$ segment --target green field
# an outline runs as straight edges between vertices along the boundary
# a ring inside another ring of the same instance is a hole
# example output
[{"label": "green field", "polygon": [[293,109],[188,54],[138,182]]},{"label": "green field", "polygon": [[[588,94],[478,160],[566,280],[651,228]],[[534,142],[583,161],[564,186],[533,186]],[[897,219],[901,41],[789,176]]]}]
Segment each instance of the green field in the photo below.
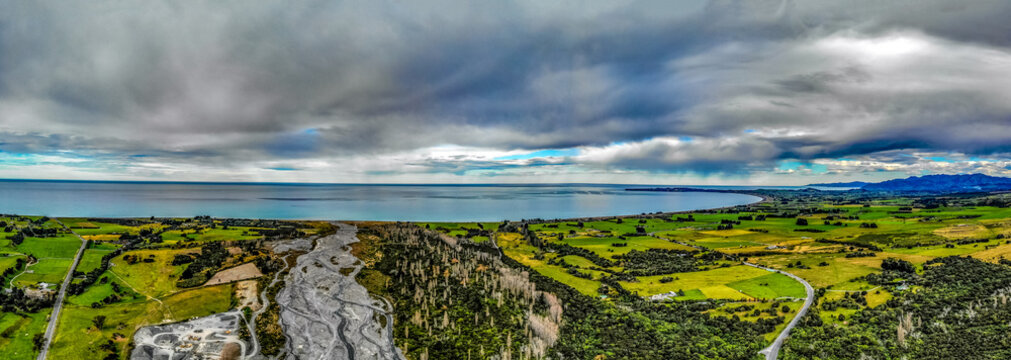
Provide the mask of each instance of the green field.
[{"label": "green field", "polygon": [[754,298],[761,299],[774,299],[783,297],[800,298],[805,298],[806,294],[803,285],[793,279],[781,274],[775,273],[749,279],[728,283],[727,286],[740,291]]},{"label": "green field", "polygon": [[[50,358],[106,358],[110,340],[120,358],[127,358],[133,332],[141,326],[179,321],[229,310],[235,303],[235,284],[183,289],[176,287],[178,277],[188,265],[172,266],[171,262],[176,254],[200,252],[200,242],[261,239],[253,230],[276,230],[283,239],[318,232],[322,227],[317,223],[306,223],[251,220],[212,220],[204,218],[157,220],[144,219],[124,221],[144,225],[132,226],[81,218],[66,218],[32,225],[29,220],[41,218],[29,216],[27,220],[0,219],[15,227],[10,231],[0,232],[0,272],[12,266],[18,259],[37,258],[25,271],[13,276],[13,285],[31,291],[40,282],[58,284],[62,282],[82,242],[78,235],[89,241],[76,270],[85,273],[100,268],[102,257],[126,245],[133,249],[110,260],[110,268],[78,295],[70,295],[66,298],[54,342],[51,347]],[[34,313],[24,313],[33,303],[16,303],[15,312],[0,312],[0,359],[34,359],[32,337],[45,329],[50,308]],[[60,230],[56,237],[27,237],[16,247],[8,237],[24,230],[26,234],[40,228]],[[248,261],[269,252],[267,248],[259,248],[229,261]],[[100,315],[106,317],[106,324],[100,329],[95,329],[92,319]],[[81,284],[87,279],[79,275],[72,284]],[[226,223],[251,226],[225,226]],[[126,256],[136,260],[127,263]],[[238,246],[229,251],[241,251]],[[65,231],[61,221],[71,232]]]},{"label": "green field", "polygon": [[[653,217],[638,219],[634,217],[584,222],[569,221],[529,224],[527,228],[544,241],[566,244],[588,250],[607,260],[634,250],[665,249],[695,251],[676,242],[739,256],[738,260],[720,260],[700,267],[703,271],[636,277],[637,281],[623,281],[619,284],[627,290],[645,296],[681,290],[684,294],[678,300],[702,300],[709,299],[748,300],[805,297],[803,286],[789,277],[743,266],[719,267],[724,264],[735,265],[745,260],[792,273],[810,282],[814,287],[838,290],[865,290],[876,288],[862,278],[880,271],[882,259],[894,258],[920,264],[933,258],[952,255],[969,256],[993,262],[1011,258],[1011,243],[1001,237],[1011,238],[1011,209],[995,207],[942,207],[934,209],[908,208],[912,199],[886,199],[872,201],[872,206],[850,205],[834,205],[822,202],[791,201],[784,204],[770,202],[741,207],[742,211],[693,213],[686,222],[687,214],[670,215],[671,221]],[[507,255],[545,275],[568,285],[587,295],[596,295],[600,277],[608,274],[586,270],[596,267],[589,259],[573,255],[563,257],[566,263],[594,276],[590,279],[582,279],[567,273],[566,268],[546,263],[555,256],[524,242],[518,233],[503,237],[499,232],[496,241]],[[475,223],[432,223],[428,227],[462,237],[462,228],[475,228]],[[873,257],[849,257],[845,255],[864,248],[880,248]],[[638,227],[653,236],[635,236]],[[777,218],[779,212],[801,213]],[[660,279],[668,277],[676,280],[661,284]],[[727,223],[734,225],[732,229],[719,229]],[[808,225],[798,224],[798,218],[806,220]],[[621,272],[621,268],[615,267],[607,270]]]},{"label": "green field", "polygon": [[[517,234],[508,233],[506,234],[499,234],[497,241],[505,254],[525,265],[530,266],[536,269],[542,274],[552,278],[570,286],[582,293],[591,296],[598,296],[597,290],[601,284],[598,279],[603,272],[591,270],[579,270],[593,275],[593,279],[583,279],[568,273],[567,270],[559,266],[547,264],[547,261],[557,255],[555,254],[547,254],[544,259],[540,260],[535,258],[536,248],[522,242]],[[583,260],[582,264],[586,266],[587,260],[578,258]]]},{"label": "green field", "polygon": [[[116,277],[133,288],[145,295],[155,297],[160,297],[179,290],[176,286],[176,282],[185,267],[181,266],[172,266],[171,262],[175,254],[193,253],[199,250],[193,249],[181,249],[177,250],[165,249],[158,250],[144,250],[132,251],[122,254],[111,260],[109,271]],[[128,255],[136,256],[142,259],[151,258],[153,262],[139,261],[133,264],[128,264],[123,258]]]},{"label": "green field", "polygon": [[81,240],[72,234],[67,234],[56,237],[48,238],[26,238],[22,243],[14,248],[19,252],[27,254],[31,254],[40,259],[45,258],[59,258],[72,259],[76,254],[81,245]]},{"label": "green field", "polygon": [[3,349],[2,354],[3,359],[19,360],[24,359],[35,359],[37,354],[33,349],[32,337],[36,334],[44,332],[47,325],[47,318],[52,310],[47,309],[36,313],[30,313],[24,314],[16,313],[0,312],[0,333],[9,334],[9,336],[0,336],[0,349]]},{"label": "green field", "polygon": [[114,251],[118,246],[118,245],[107,243],[94,243],[85,250],[76,270],[80,272],[86,273],[92,270],[100,267],[102,257]]},{"label": "green field", "polygon": [[0,273],[7,269],[15,266],[17,259],[24,259],[26,256],[18,255],[13,255],[9,256],[0,256]]},{"label": "green field", "polygon": [[227,229],[219,228],[213,229],[203,229],[198,232],[193,230],[170,230],[163,233],[162,238],[166,244],[173,244],[179,242],[199,242],[222,241],[247,240],[260,238],[261,237],[250,231],[253,228],[241,227],[234,227]]},{"label": "green field", "polygon": [[109,296],[114,294],[113,283],[117,284],[120,289],[118,296],[123,300],[120,301],[127,302],[146,301],[147,297],[136,292],[127,284],[112,274],[108,271],[99,277],[108,279],[107,280],[97,282],[88,288],[84,293],[74,296],[70,296],[66,298],[66,303],[86,307],[90,306],[96,302],[100,302]]},{"label": "green field", "polygon": [[109,234],[116,233],[135,233],[139,232],[141,227],[133,227],[124,225],[95,221],[91,221],[81,218],[61,218],[60,221],[74,232],[82,236],[87,235]]},{"label": "green field", "polygon": [[[914,273],[883,279],[869,275],[882,273],[882,261],[888,257],[909,262],[922,275],[925,262],[942,256],[968,256],[995,263],[1011,257],[1011,209],[951,204],[934,208],[912,207],[913,199],[881,199],[864,201],[868,206],[819,199],[792,199],[732,208],[686,214],[653,215],[609,220],[540,222],[507,227],[513,232],[499,232],[499,223],[421,223],[417,225],[469,240],[457,242],[492,254],[499,248],[504,255],[585,295],[602,299],[616,311],[625,311],[627,304],[646,304],[619,289],[643,297],[678,291],[677,303],[648,305],[691,308],[712,315],[768,324],[758,319],[792,318],[806,293],[801,283],[785,275],[742,264],[747,262],[788,272],[808,281],[823,294],[816,307],[824,323],[843,326],[860,308],[824,308],[827,301],[847,300],[847,294],[860,293],[867,307],[890,306],[887,300],[911,294],[904,282],[918,278]],[[123,357],[132,334],[140,326],[180,320],[227,310],[233,302],[234,285],[180,289],[175,284],[187,265],[171,266],[174,255],[199,252],[201,242],[259,239],[250,226],[211,227],[207,219],[132,227],[83,219],[62,219],[73,231],[96,240],[85,252],[77,271],[87,272],[99,267],[103,256],[133,239],[119,239],[118,233],[140,234],[141,229],[163,231],[161,243],[156,236],[128,244],[135,249],[114,257],[108,270],[82,294],[68,297],[53,347],[53,358],[71,358],[81,354],[106,354],[99,346],[112,340]],[[0,237],[0,252],[32,254],[40,260],[13,281],[16,286],[30,286],[41,282],[60,283],[82,241],[71,233],[52,238],[29,238],[13,248],[3,233]],[[39,314],[2,313],[0,331],[29,335],[44,326],[45,310]],[[31,358],[30,336],[0,338],[1,358]],[[771,324],[754,336],[770,339],[784,326]],[[20,255],[0,257],[0,271],[13,265]],[[97,315],[107,316],[106,326],[96,330],[90,321]],[[130,265],[125,256],[135,256],[140,260]],[[248,253],[245,262],[260,253]],[[53,220],[44,226],[56,228]]]},{"label": "green field", "polygon": [[[142,326],[182,320],[227,311],[230,307],[233,289],[231,284],[194,289],[173,294],[164,298],[159,302],[152,300],[131,301],[112,304],[99,309],[78,305],[78,301],[70,301],[63,309],[55,338],[51,350],[51,358],[56,359],[76,358],[80,353],[103,354],[108,352],[97,347],[103,343],[113,339],[120,354],[120,358],[126,358],[129,345],[129,337]],[[106,325],[100,330],[94,328],[92,321],[98,315],[106,316]],[[101,292],[101,289],[90,289],[80,297],[96,297],[87,293],[92,291]]]},{"label": "green field", "polygon": [[15,286],[29,286],[43,282],[58,285],[62,283],[73,260],[71,259],[41,259],[35,264],[27,267],[26,271],[14,279]]},{"label": "green field", "polygon": [[[648,296],[676,291],[698,290],[707,298],[737,300],[760,299],[771,299],[781,297],[797,297],[801,298],[805,296],[802,285],[784,275],[773,273],[760,269],[743,265],[719,268],[703,271],[674,274],[675,280],[664,284],[659,280],[667,275],[637,277],[638,282],[621,282],[623,287],[642,296]],[[686,295],[685,299],[692,299]]]},{"label": "green field", "polygon": [[[603,238],[586,237],[568,238],[560,241],[556,240],[555,241],[586,249],[592,251],[601,257],[610,258],[614,255],[620,255],[625,254],[633,250],[644,251],[648,249],[668,249],[677,250],[694,251],[694,248],[689,247],[666,240],[645,236],[633,236],[625,239],[611,238],[607,237]],[[612,246],[617,243],[626,243],[628,246]]]}]

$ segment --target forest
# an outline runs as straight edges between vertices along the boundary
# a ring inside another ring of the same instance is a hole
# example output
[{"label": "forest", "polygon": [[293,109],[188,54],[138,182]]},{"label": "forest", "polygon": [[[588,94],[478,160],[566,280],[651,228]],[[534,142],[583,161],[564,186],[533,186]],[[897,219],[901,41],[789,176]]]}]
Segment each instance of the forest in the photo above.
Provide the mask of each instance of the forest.
[{"label": "forest", "polygon": [[916,359],[1002,359],[1011,358],[1011,308],[1008,303],[1011,298],[1011,268],[966,257],[951,256],[925,262],[923,273],[917,283],[919,291],[902,293],[881,306],[859,310],[841,324],[825,324],[815,311],[809,314],[793,332],[782,353],[784,359],[899,358]]}]

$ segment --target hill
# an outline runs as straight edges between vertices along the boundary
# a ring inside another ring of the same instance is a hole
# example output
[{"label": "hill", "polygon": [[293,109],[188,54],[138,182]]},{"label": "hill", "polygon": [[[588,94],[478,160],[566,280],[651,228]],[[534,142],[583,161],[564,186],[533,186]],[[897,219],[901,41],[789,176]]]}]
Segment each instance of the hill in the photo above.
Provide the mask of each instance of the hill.
[{"label": "hill", "polygon": [[871,183],[860,181],[853,181],[851,182],[846,182],[824,183],[817,183],[806,185],[812,187],[834,187],[855,188],[859,188]]},{"label": "hill", "polygon": [[1011,190],[1011,178],[997,177],[981,174],[962,174],[958,175],[930,175],[919,177],[911,177],[903,179],[897,179],[876,183],[867,184],[861,187],[865,190],[888,191],[912,191],[935,192],[967,192]]}]

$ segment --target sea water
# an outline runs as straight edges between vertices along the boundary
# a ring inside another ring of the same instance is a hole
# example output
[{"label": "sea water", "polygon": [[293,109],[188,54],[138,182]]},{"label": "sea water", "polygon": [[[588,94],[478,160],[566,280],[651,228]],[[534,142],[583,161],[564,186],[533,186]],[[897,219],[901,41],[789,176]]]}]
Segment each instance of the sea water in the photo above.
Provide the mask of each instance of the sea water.
[{"label": "sea water", "polygon": [[190,217],[198,215],[245,218],[411,221],[493,221],[541,218],[548,219],[638,214],[642,213],[695,210],[747,204],[758,201],[758,197],[744,194],[707,192],[651,192],[625,191],[626,188],[651,187],[640,185],[562,184],[512,185],[504,184],[482,185],[417,185],[209,183],[129,182],[44,181],[0,180],[0,213],[9,213],[58,217]]}]

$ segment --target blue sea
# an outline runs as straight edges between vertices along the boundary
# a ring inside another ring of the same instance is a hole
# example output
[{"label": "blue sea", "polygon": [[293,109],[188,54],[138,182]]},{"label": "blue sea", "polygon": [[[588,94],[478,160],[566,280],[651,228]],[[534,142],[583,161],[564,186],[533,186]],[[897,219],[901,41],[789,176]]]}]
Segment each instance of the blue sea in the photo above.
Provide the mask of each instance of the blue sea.
[{"label": "blue sea", "polygon": [[[539,218],[547,219],[638,214],[646,212],[695,210],[745,204],[759,201],[758,197],[740,194],[704,192],[628,192],[626,188],[654,187],[645,185],[555,184],[525,185],[405,185],[327,184],[216,183],[40,181],[4,180],[0,182],[0,213],[70,217],[190,217],[198,215],[245,218],[413,221],[494,221]],[[755,187],[699,187],[699,188],[750,189]]]}]

